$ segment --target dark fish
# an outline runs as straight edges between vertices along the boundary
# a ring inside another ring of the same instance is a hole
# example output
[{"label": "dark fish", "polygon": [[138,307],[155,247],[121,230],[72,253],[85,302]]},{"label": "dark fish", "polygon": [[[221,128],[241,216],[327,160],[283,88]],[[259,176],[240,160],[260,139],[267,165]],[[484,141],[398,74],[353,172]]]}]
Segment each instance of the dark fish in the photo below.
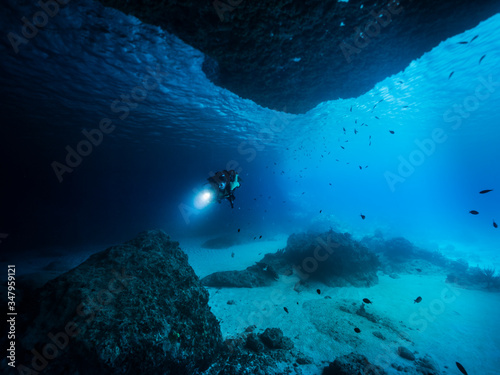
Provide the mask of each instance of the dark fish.
[{"label": "dark fish", "polygon": [[236,253],[232,252],[231,257],[233,257],[234,259],[235,254]]},{"label": "dark fish", "polygon": [[240,232],[240,229],[236,230],[239,232]]},{"label": "dark fish", "polygon": [[468,375],[466,371],[462,365],[458,362],[456,362],[456,365],[460,372],[465,375]]},{"label": "dark fish", "polygon": [[322,213],[322,210],[320,210],[319,213]]},{"label": "dark fish", "polygon": [[422,297],[418,296],[420,297],[417,297],[414,301],[414,303],[420,303],[422,301]]},{"label": "dark fish", "polygon": [[352,112],[352,105],[350,108],[350,112]]},{"label": "dark fish", "polygon": [[258,237],[254,237],[254,241],[256,238]]},{"label": "dark fish", "polygon": [[493,220],[493,226],[494,228],[498,228],[498,224]]},{"label": "dark fish", "polygon": [[422,272],[422,270],[418,268],[416,268],[416,271],[421,272]]},{"label": "dark fish", "polygon": [[365,219],[365,215],[362,214],[360,215],[361,217],[363,221]]},{"label": "dark fish", "polygon": [[484,55],[480,58],[479,63],[479,65],[482,61],[486,56],[487,55]]},{"label": "dark fish", "polygon": [[321,293],[320,289],[317,289],[317,293],[320,294],[321,294]]},{"label": "dark fish", "polygon": [[466,41],[460,41],[462,42],[458,42],[458,44],[468,44],[468,42]]},{"label": "dark fish", "polygon": [[[333,184],[329,183],[330,186],[333,186],[331,185]],[[338,161],[338,160],[337,159],[337,161]]]},{"label": "dark fish", "polygon": [[365,298],[364,297],[363,302],[367,304],[372,304],[372,303],[369,299]]},{"label": "dark fish", "polygon": [[395,132],[391,130],[388,131],[392,134],[395,134]]},{"label": "dark fish", "polygon": [[262,237],[262,235],[260,235],[259,238],[260,240]]},{"label": "dark fish", "polygon": [[346,149],[342,146],[339,146],[343,149]]},{"label": "dark fish", "polygon": [[358,328],[354,328],[354,330],[356,333],[360,333],[362,331]]},{"label": "dark fish", "polygon": [[354,130],[354,134],[357,134],[358,132],[355,128]]},{"label": "dark fish", "polygon": [[483,190],[479,192],[479,194],[483,194],[493,191],[493,189],[486,189],[488,190]]},{"label": "dark fish", "polygon": [[410,106],[406,105],[402,107],[404,109],[409,107]]},{"label": "dark fish", "polygon": [[369,146],[371,146],[371,140],[369,143]]},{"label": "dark fish", "polygon": [[379,120],[379,117],[375,116],[375,118]]},{"label": "dark fish", "polygon": [[453,76],[454,72],[455,71],[452,71],[449,76],[449,79]]},{"label": "dark fish", "polygon": [[470,43],[476,39],[477,39],[479,35],[477,35],[473,37],[469,43]]},{"label": "dark fish", "polygon": [[472,210],[468,212],[471,214],[476,215],[480,214],[479,213],[479,212],[475,210]]},{"label": "dark fish", "polygon": [[286,308],[288,307],[284,307],[284,311],[287,313],[289,313],[288,309]]},{"label": "dark fish", "polygon": [[359,169],[362,170],[362,166],[359,166]]}]

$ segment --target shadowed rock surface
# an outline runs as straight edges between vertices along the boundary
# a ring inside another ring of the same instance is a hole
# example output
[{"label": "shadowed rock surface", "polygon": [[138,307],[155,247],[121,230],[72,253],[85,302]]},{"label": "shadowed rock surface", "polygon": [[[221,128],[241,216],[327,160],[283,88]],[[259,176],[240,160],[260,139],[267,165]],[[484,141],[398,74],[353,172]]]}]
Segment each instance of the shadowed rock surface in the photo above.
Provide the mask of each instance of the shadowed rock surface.
[{"label": "shadowed rock surface", "polygon": [[272,266],[260,262],[257,264],[249,267],[242,271],[226,271],[216,272],[205,277],[201,281],[204,286],[217,287],[245,287],[249,288],[256,287],[268,286],[278,279],[278,275]]},{"label": "shadowed rock surface", "polygon": [[352,353],[339,357],[327,367],[323,371],[322,375],[351,375],[355,374],[376,375],[385,375],[386,373],[381,367],[370,363],[364,355]]},{"label": "shadowed rock surface", "polygon": [[216,272],[202,279],[203,285],[217,287],[255,287],[271,285],[277,279],[279,274],[287,276],[292,274],[294,269],[298,274],[302,274],[301,279],[305,281],[310,279],[320,281],[330,286],[345,286],[350,285],[358,287],[372,286],[378,282],[377,271],[380,263],[376,255],[358,242],[352,239],[349,233],[342,234],[332,231],[322,233],[306,233],[292,234],[288,239],[286,248],[279,250],[275,253],[266,254],[262,260],[242,271],[230,271]]},{"label": "shadowed rock surface", "polygon": [[[208,306],[208,293],[201,285],[198,278],[188,263],[187,255],[163,231],[148,231],[121,245],[115,246],[94,255],[77,267],[50,281],[36,293],[35,298],[38,311],[31,325],[22,337],[22,346],[28,351],[24,357],[19,356],[19,363],[32,369],[34,363],[50,374],[118,374],[132,373],[169,374],[193,373],[197,370],[205,370],[216,359],[222,344],[222,338],[218,322]],[[32,348],[46,357],[45,353],[51,353],[49,345],[61,347],[54,359],[39,358],[33,362]]]},{"label": "shadowed rock surface", "polygon": [[206,54],[204,71],[214,83],[263,106],[291,113],[304,113],[323,101],[360,96],[387,77],[405,69],[411,61],[420,57],[446,39],[474,27],[480,22],[500,11],[500,2],[492,0],[477,1],[465,0],[422,1],[404,0],[397,2],[393,0],[374,1],[352,0],[348,2],[333,0],[266,0],[256,3],[243,0],[221,0],[211,1],[193,0],[156,2],[101,0],[104,5],[114,7],[147,23],[160,26]]}]

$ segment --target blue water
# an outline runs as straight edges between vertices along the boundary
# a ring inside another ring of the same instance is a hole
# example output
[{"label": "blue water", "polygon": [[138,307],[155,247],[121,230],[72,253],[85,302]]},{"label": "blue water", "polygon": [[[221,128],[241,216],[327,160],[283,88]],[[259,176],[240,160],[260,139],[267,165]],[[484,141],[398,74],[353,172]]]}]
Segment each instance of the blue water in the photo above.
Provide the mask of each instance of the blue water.
[{"label": "blue water", "polygon": [[[29,248],[39,244],[105,242],[116,243],[142,230],[157,226],[179,235],[222,232],[246,225],[259,230],[290,232],[333,218],[338,227],[361,236],[379,229],[389,235],[401,235],[428,247],[441,248],[449,245],[479,254],[495,254],[500,242],[492,220],[500,221],[499,191],[479,196],[479,190],[499,188],[498,161],[500,80],[497,69],[500,61],[499,15],[483,22],[474,29],[445,41],[412,63],[402,72],[383,80],[362,97],[325,102],[302,116],[266,109],[212,84],[201,70],[204,55],[166,32],[94,2],[68,3],[32,40],[18,46],[18,54],[5,38],[2,44],[2,148],[8,161],[3,167],[10,180],[2,199],[5,213],[2,232],[10,234],[10,241]],[[179,208],[193,207],[194,190],[201,188],[209,174],[225,168],[237,169],[244,180],[233,211],[226,204],[193,211],[187,220]],[[75,149],[84,138],[82,131],[96,129],[103,119],[110,119],[113,130],[71,171],[57,176],[52,162],[66,163],[67,145]],[[22,16],[31,16],[38,9],[28,2],[10,2],[0,16],[4,31],[20,34]],[[415,165],[397,172],[403,160],[412,160]],[[147,77],[150,90],[134,91]],[[426,154],[421,152],[416,142],[424,142]],[[428,143],[435,131],[439,142]],[[481,212],[477,217],[469,214],[470,209]],[[477,35],[477,39],[466,45],[456,43],[471,40]]]},{"label": "blue water", "polygon": [[[500,14],[490,18],[473,29],[442,42],[399,73],[389,77],[358,98],[324,102],[302,116],[264,108],[212,84],[202,71],[203,54],[166,32],[91,1],[69,2],[38,33],[15,51],[7,36],[9,32],[21,34],[22,17],[31,17],[38,9],[32,2],[7,0],[0,15],[2,33],[0,69],[0,153],[1,157],[0,236],[3,260],[24,254],[68,254],[119,243],[134,237],[138,232],[160,227],[176,239],[202,239],[239,233],[243,241],[251,242],[256,235],[271,240],[309,229],[346,231],[358,238],[380,231],[387,237],[402,236],[424,249],[438,250],[453,259],[464,258],[472,265],[500,268],[500,229],[493,227],[493,220],[500,224],[500,114]],[[196,210],[193,200],[211,174],[221,169],[235,169],[244,180],[237,191],[234,210],[227,201]],[[89,148],[87,134],[93,134],[95,144]],[[67,156],[79,149],[85,156]],[[486,194],[478,194],[483,189],[494,189]]]}]

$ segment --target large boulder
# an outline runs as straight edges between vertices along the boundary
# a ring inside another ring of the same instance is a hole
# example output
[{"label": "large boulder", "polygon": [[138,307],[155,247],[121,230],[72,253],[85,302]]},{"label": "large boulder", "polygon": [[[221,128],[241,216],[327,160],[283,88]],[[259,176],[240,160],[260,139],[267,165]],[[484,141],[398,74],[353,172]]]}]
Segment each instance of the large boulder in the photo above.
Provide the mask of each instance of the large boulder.
[{"label": "large boulder", "polygon": [[25,373],[42,372],[53,375],[64,374],[185,374],[207,369],[216,359],[222,345],[222,337],[218,322],[207,303],[209,295],[188,263],[188,256],[163,231],[148,231],[125,243],[95,254],[79,266],[50,281],[36,293],[33,304],[39,306],[32,323],[24,334],[19,335],[24,352],[18,348],[18,370]]},{"label": "large boulder", "polygon": [[334,362],[330,363],[330,365],[323,370],[323,375],[384,375],[387,373],[379,366],[377,366],[369,362],[367,358],[363,355],[359,354],[353,352],[353,353],[336,358]]},{"label": "large boulder", "polygon": [[268,286],[278,279],[278,275],[272,266],[262,262],[257,262],[257,264],[253,265],[242,271],[219,271],[211,274],[203,278],[201,281],[204,286],[217,287],[244,287],[248,288]]},{"label": "large boulder", "polygon": [[380,264],[377,256],[359,242],[354,240],[349,233],[339,233],[332,230],[324,233],[305,233],[293,234],[289,237],[286,248],[282,254],[282,258],[293,267],[303,280],[315,279],[321,281],[330,286],[341,286],[350,285],[358,287],[367,287],[378,283],[377,271]]}]

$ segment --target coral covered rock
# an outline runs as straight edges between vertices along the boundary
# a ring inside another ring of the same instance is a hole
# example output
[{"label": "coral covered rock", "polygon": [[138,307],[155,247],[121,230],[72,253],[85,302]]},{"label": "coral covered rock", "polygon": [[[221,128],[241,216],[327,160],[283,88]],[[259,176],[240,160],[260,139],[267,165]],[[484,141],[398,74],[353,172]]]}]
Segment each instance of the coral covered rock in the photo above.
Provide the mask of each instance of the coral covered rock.
[{"label": "coral covered rock", "polygon": [[369,362],[367,358],[361,354],[357,354],[353,352],[353,353],[339,357],[332,363],[327,367],[323,371],[322,375],[356,375],[360,374],[367,375],[384,375],[387,373],[379,366],[377,366]]},{"label": "coral covered rock", "polygon": [[217,356],[222,345],[222,338],[218,322],[207,304],[209,295],[188,263],[187,255],[163,231],[148,231],[125,243],[95,254],[79,266],[49,282],[37,292],[36,298],[39,308],[33,323],[22,336],[22,345],[26,351],[25,356],[19,358],[19,364],[26,368],[53,374],[171,374],[192,373],[197,370],[207,369]]},{"label": "coral covered rock", "polygon": [[348,233],[341,234],[331,230],[324,233],[309,233],[293,234],[289,237],[283,257],[299,274],[303,280],[312,279],[319,280],[328,285],[337,286],[352,285],[358,287],[370,286],[379,282],[376,273],[380,263],[376,255],[351,237]]}]

